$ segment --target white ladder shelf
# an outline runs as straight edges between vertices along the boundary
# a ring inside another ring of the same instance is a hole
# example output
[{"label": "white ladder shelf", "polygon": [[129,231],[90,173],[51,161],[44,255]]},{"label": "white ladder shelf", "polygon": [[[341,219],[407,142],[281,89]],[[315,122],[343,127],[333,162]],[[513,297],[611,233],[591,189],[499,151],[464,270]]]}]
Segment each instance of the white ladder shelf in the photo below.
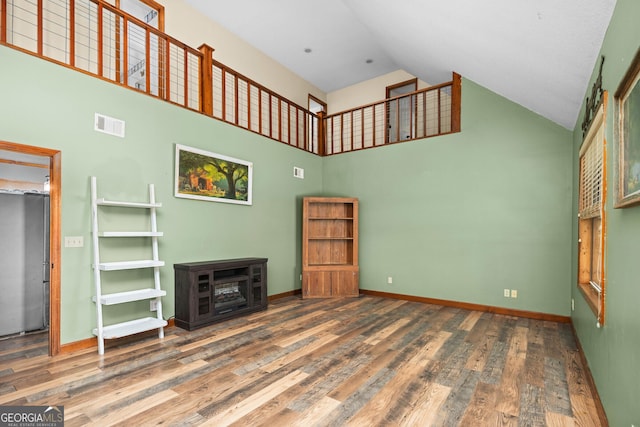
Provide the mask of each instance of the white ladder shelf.
[{"label": "white ladder shelf", "polygon": [[[155,201],[155,192],[153,183],[149,185],[149,202],[134,202],[112,201],[97,197],[97,183],[96,177],[91,177],[92,227],[93,261],[95,292],[93,300],[96,304],[97,327],[93,329],[93,334],[97,336],[99,355],[104,354],[104,340],[122,337],[151,330],[158,329],[158,338],[164,338],[164,328],[168,322],[163,319],[161,297],[166,295],[166,291],[162,290],[160,284],[160,267],[164,266],[164,261],[159,260],[158,249],[158,239],[164,233],[157,231],[156,210],[162,204]],[[102,262],[100,256],[100,238],[127,238],[130,237],[143,237],[151,239],[152,259],[146,260],[131,260],[115,262]],[[98,217],[107,213],[100,213],[100,206],[109,206],[121,208],[129,208],[148,209],[150,217],[150,230],[140,231],[100,231]],[[153,287],[113,293],[105,293],[102,285],[101,274],[108,271],[138,269],[143,268],[153,268]],[[126,303],[143,300],[156,300],[156,317],[143,317],[120,323],[108,325],[104,324],[102,306]]]}]

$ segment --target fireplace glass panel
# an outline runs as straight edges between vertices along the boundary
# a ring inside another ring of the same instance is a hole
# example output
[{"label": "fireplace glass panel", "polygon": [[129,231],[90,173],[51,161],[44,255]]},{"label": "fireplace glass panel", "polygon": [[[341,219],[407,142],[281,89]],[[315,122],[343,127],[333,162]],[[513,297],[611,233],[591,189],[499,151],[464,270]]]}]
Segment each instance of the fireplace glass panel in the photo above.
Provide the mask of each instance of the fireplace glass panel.
[{"label": "fireplace glass panel", "polygon": [[229,312],[239,308],[246,307],[247,305],[247,283],[246,279],[241,281],[237,281],[218,284],[215,285],[214,294],[214,303],[216,312],[220,314],[221,313]]}]

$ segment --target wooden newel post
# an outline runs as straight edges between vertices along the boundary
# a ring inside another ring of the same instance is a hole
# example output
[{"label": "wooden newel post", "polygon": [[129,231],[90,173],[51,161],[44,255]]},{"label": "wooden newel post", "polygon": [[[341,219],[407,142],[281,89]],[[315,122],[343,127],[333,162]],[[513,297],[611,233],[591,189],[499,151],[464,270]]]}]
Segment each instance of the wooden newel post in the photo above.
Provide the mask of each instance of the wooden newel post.
[{"label": "wooden newel post", "polygon": [[200,75],[200,98],[199,107],[201,112],[209,116],[213,116],[213,55],[214,49],[206,44],[203,44],[198,48],[202,55],[199,59]]},{"label": "wooden newel post", "polygon": [[7,0],[0,0],[0,43],[6,43],[7,39]]},{"label": "wooden newel post", "polygon": [[324,156],[326,152],[326,139],[325,124],[326,120],[325,117],[326,113],[324,111],[320,111],[317,113],[318,121],[318,155]]},{"label": "wooden newel post", "polygon": [[451,123],[451,132],[461,132],[461,76],[455,72],[453,73],[452,90],[452,100]]}]

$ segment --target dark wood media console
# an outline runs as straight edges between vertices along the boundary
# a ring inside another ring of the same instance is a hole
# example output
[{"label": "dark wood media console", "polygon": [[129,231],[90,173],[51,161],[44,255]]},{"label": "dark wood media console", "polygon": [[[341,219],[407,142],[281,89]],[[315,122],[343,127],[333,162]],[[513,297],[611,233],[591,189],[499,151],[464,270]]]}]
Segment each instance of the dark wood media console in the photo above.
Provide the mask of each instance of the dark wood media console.
[{"label": "dark wood media console", "polygon": [[235,259],[174,264],[175,280],[175,324],[184,329],[191,330],[233,317],[266,309],[268,304],[267,297],[267,258],[243,258]]}]

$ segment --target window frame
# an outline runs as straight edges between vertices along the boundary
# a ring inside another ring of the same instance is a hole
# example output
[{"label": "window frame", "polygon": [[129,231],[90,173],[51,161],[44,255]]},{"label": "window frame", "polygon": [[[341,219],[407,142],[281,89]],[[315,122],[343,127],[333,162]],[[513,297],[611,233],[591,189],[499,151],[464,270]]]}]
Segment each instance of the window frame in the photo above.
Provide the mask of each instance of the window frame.
[{"label": "window frame", "polygon": [[[601,104],[598,109],[580,148],[578,160],[578,263],[577,286],[596,317],[598,326],[603,326],[605,322],[606,270],[605,266],[606,238],[606,215],[607,187],[607,163],[606,116],[608,100],[608,92],[604,91]],[[580,201],[584,200],[583,169],[583,158],[594,143],[598,143],[601,139],[600,143],[602,152],[601,163],[600,197],[598,209],[595,213],[592,208],[586,217],[581,213],[585,210]],[[594,267],[594,261],[599,261],[599,269]],[[599,230],[595,231],[598,226],[599,219]]]}]

